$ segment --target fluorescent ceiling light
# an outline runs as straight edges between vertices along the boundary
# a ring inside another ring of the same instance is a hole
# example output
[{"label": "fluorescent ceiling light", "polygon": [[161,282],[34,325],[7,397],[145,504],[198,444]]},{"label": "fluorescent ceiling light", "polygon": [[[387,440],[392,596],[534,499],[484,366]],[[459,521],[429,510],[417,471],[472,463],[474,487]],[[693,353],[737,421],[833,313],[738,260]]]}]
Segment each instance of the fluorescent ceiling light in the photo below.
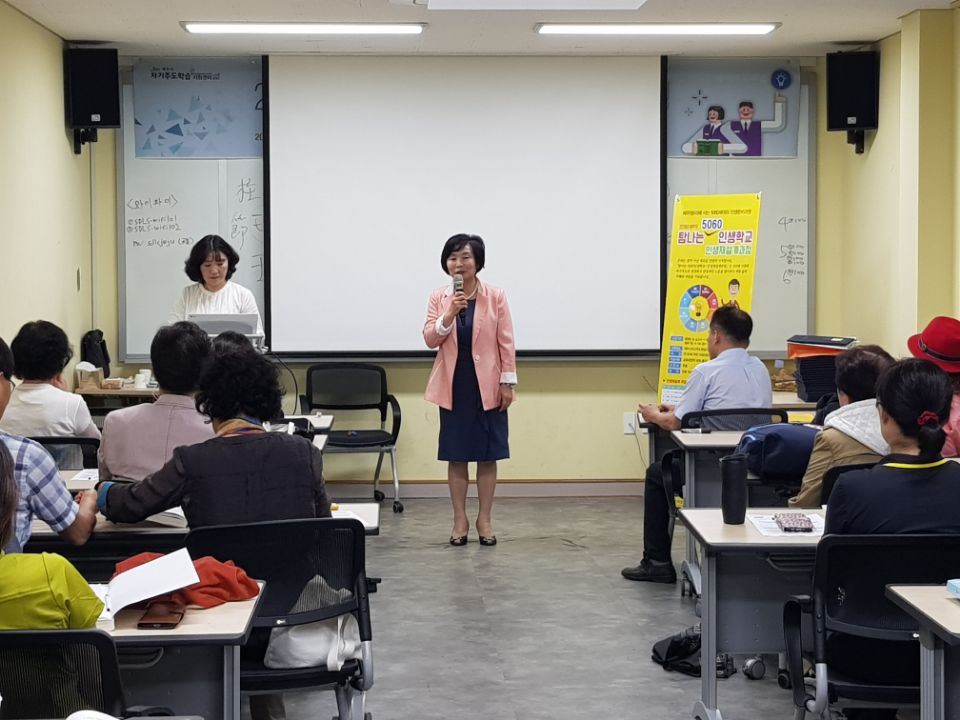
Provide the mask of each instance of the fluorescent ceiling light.
[{"label": "fluorescent ceiling light", "polygon": [[542,10],[601,11],[626,10],[635,10],[640,8],[647,0],[425,0],[428,10],[468,10],[473,11],[498,10],[538,11]]},{"label": "fluorescent ceiling light", "polygon": [[548,35],[630,35],[653,36],[680,36],[687,35],[694,36],[717,35],[765,35],[779,27],[779,23],[688,23],[674,24],[656,23],[636,24],[614,23],[590,24],[545,24],[537,25],[537,33]]},{"label": "fluorescent ceiling light", "polygon": [[197,34],[234,34],[329,35],[410,35],[419,34],[423,31],[425,24],[417,23],[376,24],[372,23],[297,23],[213,22],[180,22],[185,31]]}]

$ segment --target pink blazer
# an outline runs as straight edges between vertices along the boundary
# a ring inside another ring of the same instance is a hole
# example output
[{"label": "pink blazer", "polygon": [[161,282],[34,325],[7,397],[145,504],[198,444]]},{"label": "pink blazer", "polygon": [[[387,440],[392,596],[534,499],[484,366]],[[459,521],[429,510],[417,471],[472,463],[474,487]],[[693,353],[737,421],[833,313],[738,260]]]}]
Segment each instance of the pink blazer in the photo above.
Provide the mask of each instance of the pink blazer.
[{"label": "pink blazer", "polygon": [[[502,289],[481,282],[477,293],[473,324],[473,357],[484,411],[494,409],[500,405],[500,383],[517,383],[515,350],[512,321],[505,293]],[[458,351],[456,327],[452,326],[447,334],[440,334],[442,317],[452,302],[452,287],[448,285],[433,290],[429,300],[423,334],[428,347],[438,349],[425,394],[426,399],[448,410],[452,410],[452,386]]]}]

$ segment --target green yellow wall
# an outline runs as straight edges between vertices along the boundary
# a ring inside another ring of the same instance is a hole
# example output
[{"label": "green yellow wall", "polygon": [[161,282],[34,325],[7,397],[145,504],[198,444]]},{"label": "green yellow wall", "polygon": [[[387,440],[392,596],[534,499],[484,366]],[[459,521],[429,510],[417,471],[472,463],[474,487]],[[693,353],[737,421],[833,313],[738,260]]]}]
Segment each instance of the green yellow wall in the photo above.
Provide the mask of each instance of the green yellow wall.
[{"label": "green yellow wall", "polygon": [[[960,34],[960,13],[953,11],[917,12],[903,20],[902,32],[877,43],[882,53],[880,130],[868,134],[866,153],[857,157],[841,133],[826,133],[823,61],[819,61],[816,330],[850,334],[904,353],[904,339],[936,313],[958,314],[957,263],[958,152],[953,138],[960,130],[960,99],[955,54]],[[63,123],[61,40],[0,1],[0,64],[19,110],[8,114],[0,142],[0,208],[6,221],[0,289],[0,335],[9,338],[26,318],[44,317],[64,326],[75,343],[86,328],[103,328],[117,356],[116,179],[113,132],[101,133],[101,142],[75,157]],[[606,362],[523,362],[520,367],[519,400],[511,412],[512,459],[502,465],[501,476],[509,480],[640,480],[644,468],[635,438],[622,435],[622,414],[655,397],[656,371],[654,360]],[[437,409],[421,400],[429,366],[425,363],[388,364],[389,382],[404,411],[399,464],[405,481],[442,481],[445,470],[436,460]],[[333,480],[369,478],[370,464],[353,458],[330,458],[327,472]],[[94,177],[94,202],[89,201],[91,169]],[[294,367],[302,390],[304,368]]]},{"label": "green yellow wall", "polygon": [[65,125],[61,40],[4,3],[0,2],[0,70],[4,79],[3,129],[0,133],[0,209],[3,238],[0,242],[0,336],[9,342],[24,321],[45,318],[56,322],[76,341],[90,325],[91,260],[90,245],[90,158],[87,150],[75,156]]}]

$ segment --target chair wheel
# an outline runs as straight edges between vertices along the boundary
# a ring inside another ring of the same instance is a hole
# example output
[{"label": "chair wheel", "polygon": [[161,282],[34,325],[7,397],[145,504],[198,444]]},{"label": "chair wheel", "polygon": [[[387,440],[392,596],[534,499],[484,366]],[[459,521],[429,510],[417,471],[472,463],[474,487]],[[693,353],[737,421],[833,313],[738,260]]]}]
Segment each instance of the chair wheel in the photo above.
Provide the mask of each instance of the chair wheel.
[{"label": "chair wheel", "polygon": [[743,672],[750,680],[759,680],[763,678],[765,674],[765,664],[762,658],[758,656],[747,659],[743,666]]},{"label": "chair wheel", "polygon": [[383,492],[379,490],[375,490],[373,496],[375,501],[378,502],[382,502],[385,498],[385,496]]},{"label": "chair wheel", "polygon": [[780,688],[787,689],[792,689],[792,684],[791,677],[789,671],[785,669],[778,670],[777,681]]},{"label": "chair wheel", "polygon": [[404,507],[402,503],[399,501],[394,501],[393,505],[393,509],[394,513],[401,513],[404,511]]}]

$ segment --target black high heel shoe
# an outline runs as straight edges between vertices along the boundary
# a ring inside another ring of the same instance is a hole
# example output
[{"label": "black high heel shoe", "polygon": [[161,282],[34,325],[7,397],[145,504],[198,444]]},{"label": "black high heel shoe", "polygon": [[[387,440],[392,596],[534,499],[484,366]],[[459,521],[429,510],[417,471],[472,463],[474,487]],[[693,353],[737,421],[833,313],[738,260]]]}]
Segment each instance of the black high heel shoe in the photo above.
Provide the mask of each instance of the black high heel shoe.
[{"label": "black high heel shoe", "polygon": [[[455,536],[451,535],[449,539],[449,544],[453,546],[463,546],[467,544],[468,538],[466,534],[460,536]],[[483,540],[481,537],[481,544]]]},{"label": "black high heel shoe", "polygon": [[497,537],[494,535],[489,536],[485,536],[479,535],[479,544],[483,546],[493,546],[497,545]]}]

